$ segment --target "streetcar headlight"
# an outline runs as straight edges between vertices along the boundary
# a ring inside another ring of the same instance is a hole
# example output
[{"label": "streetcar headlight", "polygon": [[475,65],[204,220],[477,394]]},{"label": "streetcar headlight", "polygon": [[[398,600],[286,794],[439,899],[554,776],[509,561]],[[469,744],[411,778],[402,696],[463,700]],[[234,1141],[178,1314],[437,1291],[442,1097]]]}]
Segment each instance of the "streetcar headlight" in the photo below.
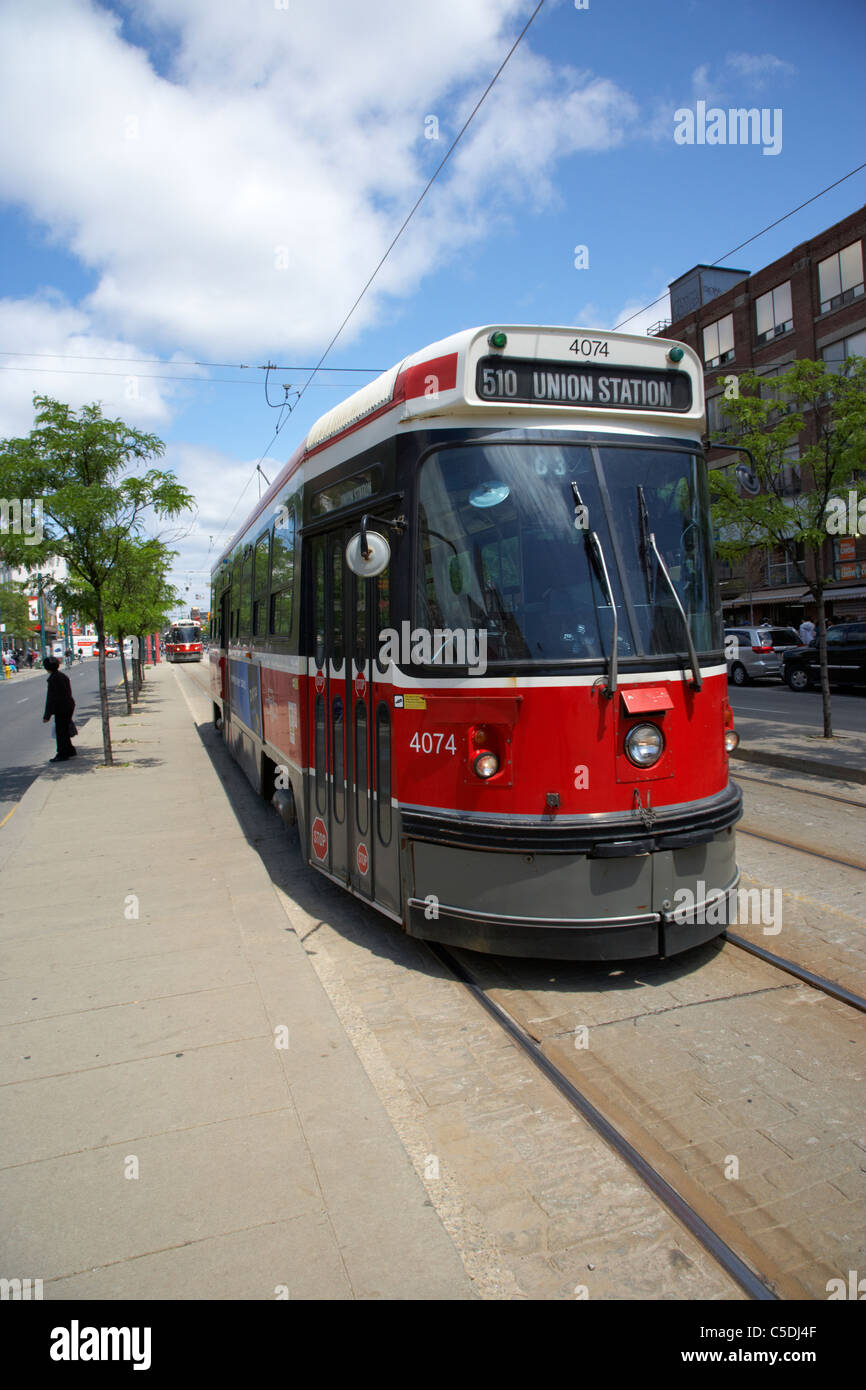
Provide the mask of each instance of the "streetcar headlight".
[{"label": "streetcar headlight", "polygon": [[632,763],[641,768],[650,767],[658,761],[664,749],[664,739],[661,731],[656,725],[645,723],[636,726],[630,730],[625,739],[625,752]]},{"label": "streetcar headlight", "polygon": [[737,732],[732,729],[727,729],[724,734],[724,744],[726,753],[731,753],[738,745],[740,740]]},{"label": "streetcar headlight", "polygon": [[479,778],[486,780],[494,776],[499,771],[499,761],[497,755],[489,751],[482,751],[473,759],[473,769]]}]

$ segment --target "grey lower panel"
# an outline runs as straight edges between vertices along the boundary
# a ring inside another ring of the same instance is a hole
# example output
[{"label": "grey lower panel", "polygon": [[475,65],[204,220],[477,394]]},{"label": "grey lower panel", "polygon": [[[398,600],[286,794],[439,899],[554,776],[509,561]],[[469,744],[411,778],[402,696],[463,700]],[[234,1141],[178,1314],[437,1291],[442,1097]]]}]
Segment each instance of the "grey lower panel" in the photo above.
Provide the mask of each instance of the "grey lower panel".
[{"label": "grey lower panel", "polygon": [[718,936],[727,924],[730,897],[738,880],[732,831],[725,831],[703,846],[603,861],[580,855],[530,855],[465,850],[422,842],[408,842],[405,862],[411,886],[406,915],[408,934],[488,952],[568,959],[616,959],[677,953]]}]

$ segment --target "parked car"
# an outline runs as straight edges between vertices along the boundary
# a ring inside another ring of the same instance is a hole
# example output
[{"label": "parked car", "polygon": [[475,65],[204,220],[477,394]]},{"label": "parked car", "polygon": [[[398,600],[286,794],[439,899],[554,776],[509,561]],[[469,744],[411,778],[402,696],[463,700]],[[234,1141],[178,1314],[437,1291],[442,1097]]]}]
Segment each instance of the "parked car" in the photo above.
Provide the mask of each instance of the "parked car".
[{"label": "parked car", "polygon": [[[827,631],[827,649],[829,683],[866,686],[866,622],[835,625]],[[785,653],[783,678],[793,691],[804,691],[820,685],[820,657],[817,636],[809,645]]]},{"label": "parked car", "polygon": [[[111,642],[106,642],[105,653],[106,657],[118,657],[118,650],[117,645]],[[93,651],[93,655],[97,657],[99,656],[99,650],[98,646],[94,646]]]},{"label": "parked car", "polygon": [[[742,686],[755,679],[763,677],[782,678],[782,654],[788,650],[800,646],[800,638],[793,628],[777,626],[759,628],[748,627],[725,628],[728,675],[729,679],[734,685]],[[736,639],[735,651],[731,652],[731,637]]]}]

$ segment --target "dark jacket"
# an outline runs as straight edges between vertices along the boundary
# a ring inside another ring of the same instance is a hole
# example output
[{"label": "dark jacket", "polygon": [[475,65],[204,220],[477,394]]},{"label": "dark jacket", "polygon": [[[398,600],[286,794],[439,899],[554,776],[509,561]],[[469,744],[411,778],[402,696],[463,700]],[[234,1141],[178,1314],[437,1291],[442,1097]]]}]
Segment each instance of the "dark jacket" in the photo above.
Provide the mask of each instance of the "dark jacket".
[{"label": "dark jacket", "polygon": [[75,707],[75,703],[72,693],[69,678],[61,671],[57,670],[50,674],[47,681],[47,695],[44,716],[47,719],[53,716],[62,720],[72,718]]}]

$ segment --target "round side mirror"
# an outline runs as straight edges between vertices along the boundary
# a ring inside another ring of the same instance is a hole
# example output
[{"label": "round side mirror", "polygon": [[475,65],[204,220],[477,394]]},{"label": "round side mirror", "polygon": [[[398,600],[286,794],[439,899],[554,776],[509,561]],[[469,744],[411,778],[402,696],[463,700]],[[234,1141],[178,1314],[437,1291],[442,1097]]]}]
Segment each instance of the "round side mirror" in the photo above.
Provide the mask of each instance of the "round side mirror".
[{"label": "round side mirror", "polygon": [[366,537],[368,552],[366,559],[361,548],[361,536],[360,532],[351,538],[346,547],[346,562],[351,571],[362,578],[376,577],[386,569],[390,561],[391,551],[388,540],[382,534],[367,530]]},{"label": "round side mirror", "polygon": [[747,494],[754,496],[760,492],[760,482],[756,475],[744,464],[736,465],[735,474],[740,485]]}]

